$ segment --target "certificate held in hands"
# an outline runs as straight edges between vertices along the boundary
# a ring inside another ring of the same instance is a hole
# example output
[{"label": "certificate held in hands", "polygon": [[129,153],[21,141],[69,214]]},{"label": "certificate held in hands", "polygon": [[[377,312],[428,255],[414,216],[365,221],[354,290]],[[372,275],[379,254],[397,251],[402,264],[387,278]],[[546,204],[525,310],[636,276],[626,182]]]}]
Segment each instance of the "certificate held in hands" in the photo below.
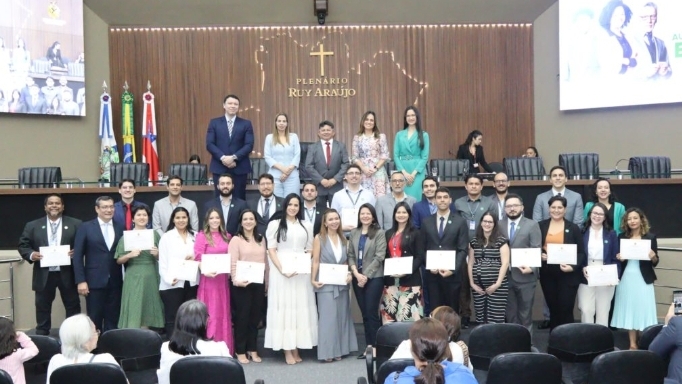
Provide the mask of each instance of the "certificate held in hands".
[{"label": "certificate held in hands", "polygon": [[69,256],[70,246],[68,245],[62,245],[58,246],[51,246],[39,247],[39,252],[42,257],[40,264],[42,268],[58,266],[64,266],[71,265],[71,257]]},{"label": "certificate held in hands", "polygon": [[405,275],[412,274],[412,270],[413,256],[402,256],[404,257],[386,258],[384,261],[384,276]]},{"label": "certificate held in hands", "polygon": [[341,214],[342,223],[342,227],[349,227],[356,228],[358,220],[358,210],[354,208],[343,208]]},{"label": "certificate held in hands", "polygon": [[511,248],[511,267],[541,267],[541,248]]},{"label": "certificate held in hands", "polygon": [[577,244],[558,244],[548,243],[547,246],[547,264],[558,264],[577,265]]},{"label": "certificate held in hands", "polygon": [[298,274],[311,274],[312,264],[311,255],[307,253],[301,252],[278,252],[278,256],[280,260],[283,274],[297,273]]},{"label": "certificate held in hands", "polygon": [[123,232],[125,251],[140,250],[151,250],[154,246],[154,230],[150,229],[146,229],[144,230],[131,230]]},{"label": "certificate held in hands", "polygon": [[456,251],[447,251],[427,250],[426,267],[427,270],[455,270],[456,266]]},{"label": "certificate held in hands", "polygon": [[264,280],[265,267],[265,263],[242,261],[236,261],[236,270],[235,272],[236,276],[232,279],[235,281],[246,281],[252,283],[263,284]]},{"label": "certificate held in hands", "polygon": [[319,266],[319,275],[317,281],[324,284],[335,285],[347,285],[346,281],[348,274],[348,265],[331,264],[321,263]]},{"label": "certificate held in hands", "polygon": [[614,286],[619,284],[617,265],[613,264],[607,265],[600,265],[586,266],[588,286]]},{"label": "certificate held in hands", "polygon": [[651,240],[645,239],[620,239],[620,254],[622,259],[635,260],[650,260],[649,255],[651,248]]},{"label": "certificate held in hands", "polygon": [[210,273],[223,274],[227,274],[231,273],[231,258],[230,254],[202,254],[201,263],[201,269],[204,274]]},{"label": "certificate held in hands", "polygon": [[176,279],[189,281],[191,283],[196,283],[200,262],[192,260],[174,260],[170,265],[169,271],[169,275]]}]

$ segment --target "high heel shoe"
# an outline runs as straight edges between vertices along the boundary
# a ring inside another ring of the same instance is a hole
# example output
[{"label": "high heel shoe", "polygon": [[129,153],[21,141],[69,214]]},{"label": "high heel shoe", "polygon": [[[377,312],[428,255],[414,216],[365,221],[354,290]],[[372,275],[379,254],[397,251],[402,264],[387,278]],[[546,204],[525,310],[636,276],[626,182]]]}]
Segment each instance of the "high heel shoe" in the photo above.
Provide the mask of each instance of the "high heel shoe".
[{"label": "high heel shoe", "polygon": [[262,359],[254,352],[255,353],[249,352],[248,351],[245,355],[255,363],[261,363],[262,361]]},{"label": "high heel shoe", "polygon": [[239,362],[239,363],[244,364],[249,364],[249,360],[247,356],[248,355],[237,354],[237,358]]}]

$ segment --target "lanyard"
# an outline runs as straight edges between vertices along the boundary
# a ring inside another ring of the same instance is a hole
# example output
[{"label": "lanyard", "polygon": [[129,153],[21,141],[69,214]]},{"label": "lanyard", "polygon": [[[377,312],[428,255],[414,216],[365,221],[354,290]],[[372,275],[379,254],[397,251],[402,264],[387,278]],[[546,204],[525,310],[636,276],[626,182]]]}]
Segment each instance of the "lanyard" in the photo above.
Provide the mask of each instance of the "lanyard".
[{"label": "lanyard", "polygon": [[470,216],[471,220],[474,220],[474,213],[477,211],[480,204],[480,199],[476,204],[475,208],[472,211],[470,202],[467,202],[467,203],[471,217]]},{"label": "lanyard", "polygon": [[313,219],[315,215],[316,210],[317,209],[313,208],[310,210],[309,210],[306,208],[304,208],[306,213],[306,216],[309,222],[313,223],[314,221]]},{"label": "lanyard", "polygon": [[400,242],[402,233],[396,232],[392,237],[390,241],[391,241],[392,248],[391,257],[395,257],[400,256],[400,255],[397,250],[398,245]]},{"label": "lanyard", "polygon": [[354,208],[355,208],[356,205],[360,197],[362,190],[361,188],[357,193],[355,200],[353,200],[350,193],[348,189],[346,189],[346,192]]}]

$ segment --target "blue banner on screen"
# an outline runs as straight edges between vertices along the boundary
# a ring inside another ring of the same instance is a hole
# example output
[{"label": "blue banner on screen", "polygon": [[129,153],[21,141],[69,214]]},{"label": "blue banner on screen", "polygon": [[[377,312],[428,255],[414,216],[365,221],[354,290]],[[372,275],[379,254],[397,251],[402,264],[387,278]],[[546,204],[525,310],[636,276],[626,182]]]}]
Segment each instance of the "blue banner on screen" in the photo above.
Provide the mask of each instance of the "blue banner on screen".
[{"label": "blue banner on screen", "polygon": [[1,11],[5,16],[0,18],[0,113],[46,114],[51,115],[85,116],[85,96],[84,71],[85,63],[83,29],[83,0],[0,0]]},{"label": "blue banner on screen", "polygon": [[682,0],[560,0],[560,110],[569,110],[682,102]]}]

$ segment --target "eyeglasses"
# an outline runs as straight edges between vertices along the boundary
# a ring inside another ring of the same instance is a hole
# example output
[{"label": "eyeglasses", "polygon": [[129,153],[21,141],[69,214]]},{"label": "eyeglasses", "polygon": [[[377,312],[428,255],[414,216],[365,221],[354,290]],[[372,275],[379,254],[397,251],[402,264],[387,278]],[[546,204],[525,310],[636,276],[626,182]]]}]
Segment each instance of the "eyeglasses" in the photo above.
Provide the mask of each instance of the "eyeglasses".
[{"label": "eyeglasses", "polygon": [[505,205],[505,208],[508,209],[516,209],[521,207],[523,205],[517,204],[513,204],[509,205]]},{"label": "eyeglasses", "polygon": [[406,181],[404,180],[391,180],[392,183],[397,183],[401,184],[399,183],[403,183]]},{"label": "eyeglasses", "polygon": [[268,186],[273,185],[273,183],[268,181],[269,182],[260,182],[259,185],[262,186]]},{"label": "eyeglasses", "polygon": [[504,180],[495,180],[494,183],[497,184],[501,184],[506,183],[509,181],[506,179]]},{"label": "eyeglasses", "polygon": [[599,217],[602,217],[606,215],[602,213],[592,212],[591,215]]},{"label": "eyeglasses", "polygon": [[359,172],[347,172],[346,175],[361,175],[361,173]]},{"label": "eyeglasses", "polygon": [[494,224],[494,222],[492,221],[486,220],[481,221],[482,224]]},{"label": "eyeglasses", "polygon": [[657,19],[657,15],[644,15],[639,17],[643,20],[655,20]]}]

